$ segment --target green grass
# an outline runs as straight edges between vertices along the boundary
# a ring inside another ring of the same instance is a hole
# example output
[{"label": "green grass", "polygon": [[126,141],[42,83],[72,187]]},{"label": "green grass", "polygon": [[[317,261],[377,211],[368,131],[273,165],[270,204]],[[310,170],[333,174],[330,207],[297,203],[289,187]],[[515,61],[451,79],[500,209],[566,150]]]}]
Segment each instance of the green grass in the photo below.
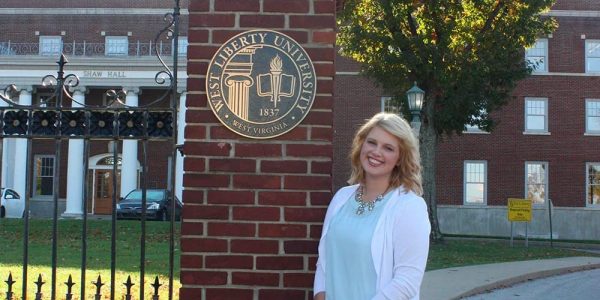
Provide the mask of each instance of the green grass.
[{"label": "green grass", "polygon": [[514,247],[510,247],[510,242],[506,240],[472,239],[447,239],[443,243],[431,245],[427,266],[427,270],[432,270],[453,267],[491,263],[543,259],[576,256],[600,256],[600,255],[592,253],[546,246],[534,245],[525,248],[522,241],[515,241]]},{"label": "green grass", "polygon": [[[70,274],[76,284],[73,289],[74,299],[79,299],[82,255],[82,244],[81,240],[82,220],[60,220],[58,228],[57,265],[57,295],[59,299],[64,297],[66,290],[65,282]],[[115,291],[118,296],[125,295],[124,283],[130,275],[134,284],[132,291],[134,298],[139,298],[140,270],[141,223],[137,221],[119,221],[117,226]],[[111,238],[111,222],[102,220],[89,220],[87,232],[88,239],[86,285],[90,300],[96,289],[91,283],[100,275],[105,284],[102,288],[103,299],[107,299],[110,292]],[[36,291],[35,281],[40,273],[45,283],[41,289],[45,297],[50,295],[51,285],[52,220],[30,220],[28,256],[28,298],[33,299]],[[150,285],[157,275],[163,285],[159,288],[161,299],[167,299],[168,289],[170,224],[166,222],[147,222],[145,277],[145,294],[149,297],[153,290]],[[0,281],[6,281],[10,272],[16,282],[13,288],[15,299],[19,299],[22,292],[23,258],[23,220],[0,219],[0,271]],[[174,295],[177,300],[180,285],[179,280],[179,224],[177,224],[175,242],[174,285]],[[0,288],[3,295],[6,290],[6,283],[1,283]]]},{"label": "green grass", "polygon": [[[427,270],[488,263],[576,256],[600,256],[592,253],[535,245],[525,248],[520,241],[516,241],[514,247],[510,247],[509,240],[471,239],[463,239],[447,238],[444,244],[431,244]],[[116,287],[116,299],[122,299],[125,294],[124,283],[130,275],[134,284],[132,293],[135,300],[139,298],[140,237],[141,228],[140,221],[117,221]],[[88,237],[87,270],[86,275],[87,299],[93,299],[94,287],[91,283],[100,275],[106,285],[102,287],[103,299],[109,299],[110,285],[110,277],[111,221],[89,220],[87,233]],[[59,220],[58,252],[57,299],[63,299],[66,292],[65,282],[70,274],[76,283],[73,290],[74,299],[79,299],[81,254],[81,220]],[[16,282],[13,288],[14,299],[20,299],[22,287],[23,233],[23,220],[0,219],[0,296],[6,293],[6,281],[10,272]],[[51,269],[52,221],[32,219],[30,223],[29,243],[28,292],[28,299],[35,299],[35,281],[40,273],[45,281],[42,290],[45,300],[50,294]],[[169,222],[148,222],[146,244],[146,282],[145,289],[146,299],[151,299],[152,283],[156,275],[163,284],[160,289],[160,299],[167,299],[168,285]],[[179,223],[176,229],[174,283],[174,298],[178,299],[180,285],[179,278]]]}]

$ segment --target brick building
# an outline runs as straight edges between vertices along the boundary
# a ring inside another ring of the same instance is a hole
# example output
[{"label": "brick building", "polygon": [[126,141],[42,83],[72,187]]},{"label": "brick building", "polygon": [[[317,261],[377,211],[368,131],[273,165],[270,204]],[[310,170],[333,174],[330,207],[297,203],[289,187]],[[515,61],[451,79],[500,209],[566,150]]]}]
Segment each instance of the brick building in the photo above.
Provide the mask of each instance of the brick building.
[{"label": "brick building", "polygon": [[[385,108],[385,95],[357,72],[360,66],[335,55],[335,2],[331,0],[197,0],[183,10],[180,45],[181,61],[180,71],[181,103],[186,103],[185,162],[175,174],[167,174],[170,153],[159,145],[152,148],[150,186],[165,187],[170,176],[178,176],[185,208],[181,244],[181,299],[310,299],[316,249],[324,213],[333,191],[344,185],[349,173],[347,154],[354,131],[366,119]],[[598,86],[600,31],[600,4],[595,1],[559,0],[550,13],[561,25],[551,36],[541,37],[535,47],[527,51],[528,58],[542,62],[538,71],[518,85],[511,103],[493,115],[501,122],[492,134],[466,127],[463,136],[443,138],[438,155],[438,195],[441,230],[446,233],[505,236],[509,233],[506,211],[506,198],[537,197],[530,235],[547,236],[547,203],[552,199],[555,236],[567,239],[598,239],[598,180],[600,165],[600,91]],[[55,73],[58,53],[65,52],[69,60],[68,71],[80,76],[81,82],[74,95],[81,103],[103,104],[105,90],[127,88],[129,103],[142,104],[158,96],[161,87],[153,81],[159,66],[154,57],[148,55],[150,47],[159,47],[170,54],[170,43],[149,44],[163,24],[162,16],[173,8],[170,1],[69,1],[40,5],[37,1],[3,1],[0,23],[5,30],[0,34],[0,86],[15,83],[20,89],[19,103],[41,103],[47,96],[40,83],[42,76]],[[259,141],[237,136],[222,125],[210,109],[204,89],[208,63],[220,46],[237,33],[260,27],[280,31],[296,39],[313,59],[318,80],[317,97],[310,113],[298,127],[276,139]],[[25,194],[22,147],[19,140],[3,140],[2,186],[11,186]],[[41,211],[48,202],[44,187],[52,183],[42,170],[51,165],[53,143],[37,142],[32,153],[33,178],[41,184],[28,191]],[[95,190],[110,189],[101,183],[109,164],[108,142],[97,142],[91,150],[90,167],[95,166],[88,182]],[[120,192],[137,187],[136,147],[119,145],[122,156]],[[80,187],[83,179],[71,176],[66,168],[61,171],[61,198],[65,206],[61,213],[81,215],[81,207],[69,202],[69,181]],[[78,149],[64,142],[64,154]],[[62,166],[69,165],[68,155],[63,156]]]},{"label": "brick building", "polygon": [[[499,124],[492,133],[483,132],[477,128],[466,128],[461,136],[443,137],[438,149],[437,182],[440,226],[443,233],[494,236],[510,236],[510,225],[506,216],[507,198],[533,198],[533,220],[528,228],[530,236],[548,238],[550,233],[548,207],[550,199],[552,208],[553,237],[564,239],[596,240],[600,238],[600,189],[600,88],[598,84],[600,72],[600,2],[581,0],[558,0],[549,13],[560,25],[550,36],[540,37],[535,46],[525,52],[529,60],[542,62],[532,76],[518,84],[508,105],[492,114]],[[384,94],[359,77],[357,67],[343,59],[337,59],[336,64],[334,159],[334,188],[343,185],[349,171],[346,160],[352,130],[364,119],[383,108]],[[515,228],[517,234],[524,234],[525,226],[519,223]]]},{"label": "brick building", "polygon": [[[167,84],[162,86],[155,81],[155,76],[162,68],[153,52],[157,49],[168,63],[172,52],[172,42],[164,39],[155,44],[154,38],[167,23],[162,19],[165,14],[173,11],[173,3],[169,1],[62,1],[48,2],[7,0],[2,3],[0,23],[3,29],[0,35],[0,87],[15,83],[19,90],[18,104],[53,106],[45,102],[51,95],[49,89],[42,86],[42,78],[47,75],[56,75],[58,70],[56,63],[62,51],[69,61],[65,68],[66,74],[76,74],[81,82],[72,93],[77,102],[88,105],[108,105],[110,101],[104,93],[108,90],[126,90],[126,105],[142,106],[161,97]],[[60,181],[59,214],[78,216],[82,214],[81,193],[82,179],[81,172],[83,145],[81,140],[62,141],[60,178],[54,178],[54,140],[43,141],[37,140],[33,142],[30,159],[33,185],[27,192],[31,197],[31,216],[47,217],[51,210],[53,193],[52,187],[55,180]],[[91,141],[89,159],[90,176],[86,179],[90,188],[88,201],[89,213],[98,214],[110,214],[112,193],[112,144],[107,141]],[[2,187],[14,188],[20,195],[25,195],[27,189],[25,185],[26,140],[7,138],[3,140]],[[118,142],[118,168],[121,175],[117,180],[121,196],[138,187],[140,179],[141,150],[136,141]],[[172,163],[170,147],[162,142],[149,142],[148,188],[169,188],[170,176],[167,166]],[[180,30],[179,47],[180,59],[179,78],[186,79],[187,23],[187,1],[183,1],[182,25]],[[181,79],[178,92],[181,96],[181,103],[185,102],[186,81]],[[167,101],[161,107],[169,107],[171,103]],[[181,198],[181,188],[179,183],[178,193]],[[66,103],[75,107],[77,103]],[[177,180],[181,184],[181,174]],[[180,160],[177,165],[183,166]]]}]

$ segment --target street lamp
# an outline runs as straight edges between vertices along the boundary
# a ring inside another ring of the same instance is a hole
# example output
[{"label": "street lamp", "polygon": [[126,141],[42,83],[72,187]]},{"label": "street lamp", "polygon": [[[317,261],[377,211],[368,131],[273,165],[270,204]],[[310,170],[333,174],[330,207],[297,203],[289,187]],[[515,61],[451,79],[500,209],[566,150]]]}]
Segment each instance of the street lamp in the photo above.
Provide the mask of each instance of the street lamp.
[{"label": "street lamp", "polygon": [[425,92],[417,86],[416,80],[413,87],[409,89],[406,93],[408,102],[409,109],[411,113],[412,117],[411,124],[416,135],[418,136],[421,124],[420,119],[421,109],[422,109]]}]

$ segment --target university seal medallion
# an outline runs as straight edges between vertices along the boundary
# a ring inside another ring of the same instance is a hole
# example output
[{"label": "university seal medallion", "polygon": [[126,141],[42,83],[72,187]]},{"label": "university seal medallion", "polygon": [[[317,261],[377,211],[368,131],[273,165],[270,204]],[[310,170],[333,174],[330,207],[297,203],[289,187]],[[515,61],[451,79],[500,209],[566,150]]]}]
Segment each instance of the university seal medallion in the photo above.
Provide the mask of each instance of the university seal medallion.
[{"label": "university seal medallion", "polygon": [[272,138],[288,132],[298,125],[309,112],[316,94],[316,75],[313,64],[305,50],[294,40],[288,36],[278,32],[269,30],[253,30],[238,34],[222,45],[211,60],[206,77],[206,88],[209,105],[216,116],[229,129],[243,136],[258,139]]}]

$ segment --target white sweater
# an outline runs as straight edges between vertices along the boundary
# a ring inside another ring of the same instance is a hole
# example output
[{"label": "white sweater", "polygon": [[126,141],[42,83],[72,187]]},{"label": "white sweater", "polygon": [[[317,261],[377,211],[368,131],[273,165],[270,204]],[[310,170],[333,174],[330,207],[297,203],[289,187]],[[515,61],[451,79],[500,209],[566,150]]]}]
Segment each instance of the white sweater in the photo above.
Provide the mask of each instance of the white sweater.
[{"label": "white sweater", "polygon": [[[423,199],[412,192],[407,192],[400,186],[393,191],[392,197],[387,201],[385,209],[376,226],[372,239],[371,250],[373,262],[377,276],[377,281],[376,285],[377,293],[371,300],[418,300],[420,288],[428,256],[430,227],[426,205]],[[325,238],[328,231],[330,222],[340,209],[351,197],[359,185],[354,185],[341,188],[335,195],[329,205],[326,215],[318,248],[319,256],[317,263],[314,285],[314,295],[326,290],[325,284],[326,278],[325,274],[326,258]]]}]

